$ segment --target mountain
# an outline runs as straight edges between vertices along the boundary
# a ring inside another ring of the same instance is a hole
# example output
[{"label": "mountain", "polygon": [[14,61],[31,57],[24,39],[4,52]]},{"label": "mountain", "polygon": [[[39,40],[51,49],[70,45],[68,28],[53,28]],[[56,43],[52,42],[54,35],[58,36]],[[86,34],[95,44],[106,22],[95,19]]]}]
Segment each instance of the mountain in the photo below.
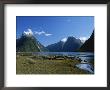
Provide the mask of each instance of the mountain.
[{"label": "mountain", "polygon": [[76,51],[81,47],[82,43],[80,39],[77,39],[73,37],[68,37],[67,41],[64,43],[63,50],[65,52],[71,52]]},{"label": "mountain", "polygon": [[61,41],[58,42],[54,44],[49,45],[46,47],[49,51],[54,52],[71,52],[76,51],[80,48],[82,44],[81,40],[75,38],[71,36],[70,37],[69,36],[65,42]]},{"label": "mountain", "polygon": [[94,52],[94,30],[93,32],[89,39],[86,41],[85,42],[81,47],[79,50],[79,51],[83,51]]},{"label": "mountain", "polygon": [[62,52],[64,42],[60,41],[54,44],[49,45],[46,47],[49,51],[54,52]]},{"label": "mountain", "polygon": [[19,52],[34,52],[47,51],[47,49],[38,41],[37,40],[33,35],[29,35],[23,34],[22,35],[19,39],[16,39],[16,51]]}]

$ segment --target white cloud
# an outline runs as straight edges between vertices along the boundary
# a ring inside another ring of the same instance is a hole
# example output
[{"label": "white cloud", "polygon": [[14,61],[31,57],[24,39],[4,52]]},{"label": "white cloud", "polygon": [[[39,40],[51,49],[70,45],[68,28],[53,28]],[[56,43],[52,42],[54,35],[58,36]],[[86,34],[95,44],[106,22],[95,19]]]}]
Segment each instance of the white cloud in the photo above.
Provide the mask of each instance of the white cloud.
[{"label": "white cloud", "polygon": [[47,33],[44,31],[38,31],[40,32],[37,31],[33,32],[32,29],[28,28],[27,31],[24,31],[24,35],[31,36],[36,34],[37,35],[42,35],[47,36],[51,36],[53,34]]},{"label": "white cloud", "polygon": [[43,31],[39,32],[35,31],[35,34],[39,35],[43,35],[48,36],[53,35],[48,33],[47,33]]},{"label": "white cloud", "polygon": [[33,34],[32,30],[29,28],[28,27],[27,31],[24,31],[24,34],[30,36],[34,35]]},{"label": "white cloud", "polygon": [[45,34],[45,36],[49,36],[53,34]]},{"label": "white cloud", "polygon": [[35,31],[35,34],[41,35],[46,33],[43,31],[39,32]]},{"label": "white cloud", "polygon": [[79,38],[83,43],[89,38],[86,37],[81,37]]},{"label": "white cloud", "polygon": [[67,38],[64,38],[60,41],[66,42],[67,40]]}]

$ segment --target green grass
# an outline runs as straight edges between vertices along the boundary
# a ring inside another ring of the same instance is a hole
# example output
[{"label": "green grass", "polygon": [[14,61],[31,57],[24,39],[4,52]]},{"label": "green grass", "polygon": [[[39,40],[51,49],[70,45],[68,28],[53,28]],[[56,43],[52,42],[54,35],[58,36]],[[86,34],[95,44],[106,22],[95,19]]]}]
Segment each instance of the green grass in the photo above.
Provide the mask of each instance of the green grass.
[{"label": "green grass", "polygon": [[37,57],[33,56],[17,55],[16,60],[16,74],[87,74],[87,72],[76,67],[74,66],[79,63],[81,63],[77,60],[49,60],[47,59],[45,60],[40,57],[36,56]]}]

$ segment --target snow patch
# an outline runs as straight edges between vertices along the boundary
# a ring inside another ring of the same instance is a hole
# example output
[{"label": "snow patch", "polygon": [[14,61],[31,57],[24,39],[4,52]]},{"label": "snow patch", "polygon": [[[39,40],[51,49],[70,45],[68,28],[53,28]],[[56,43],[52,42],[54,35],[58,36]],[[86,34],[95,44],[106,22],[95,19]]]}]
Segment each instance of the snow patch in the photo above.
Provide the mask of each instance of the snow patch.
[{"label": "snow patch", "polygon": [[67,38],[64,38],[60,41],[65,42],[67,41]]},{"label": "snow patch", "polygon": [[78,38],[80,39],[83,44],[87,39],[87,37],[82,37]]}]

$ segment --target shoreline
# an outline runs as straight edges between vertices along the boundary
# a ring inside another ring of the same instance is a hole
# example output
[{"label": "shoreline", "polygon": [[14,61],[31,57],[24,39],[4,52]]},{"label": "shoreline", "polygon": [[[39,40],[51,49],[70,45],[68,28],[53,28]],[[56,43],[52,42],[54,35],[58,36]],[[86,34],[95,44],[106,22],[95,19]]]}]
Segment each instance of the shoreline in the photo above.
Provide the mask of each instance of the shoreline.
[{"label": "shoreline", "polygon": [[[43,56],[45,55],[40,56],[36,55],[32,55],[32,53],[15,53],[17,54],[16,59],[16,66],[17,64],[16,70],[16,74],[91,74],[90,72],[80,69],[77,67],[76,66],[76,65],[81,64],[81,60],[77,60],[76,57],[72,56],[71,57],[69,56],[60,56],[62,55],[58,56],[59,55],[55,56]],[[57,70],[54,70],[55,69]]]}]

